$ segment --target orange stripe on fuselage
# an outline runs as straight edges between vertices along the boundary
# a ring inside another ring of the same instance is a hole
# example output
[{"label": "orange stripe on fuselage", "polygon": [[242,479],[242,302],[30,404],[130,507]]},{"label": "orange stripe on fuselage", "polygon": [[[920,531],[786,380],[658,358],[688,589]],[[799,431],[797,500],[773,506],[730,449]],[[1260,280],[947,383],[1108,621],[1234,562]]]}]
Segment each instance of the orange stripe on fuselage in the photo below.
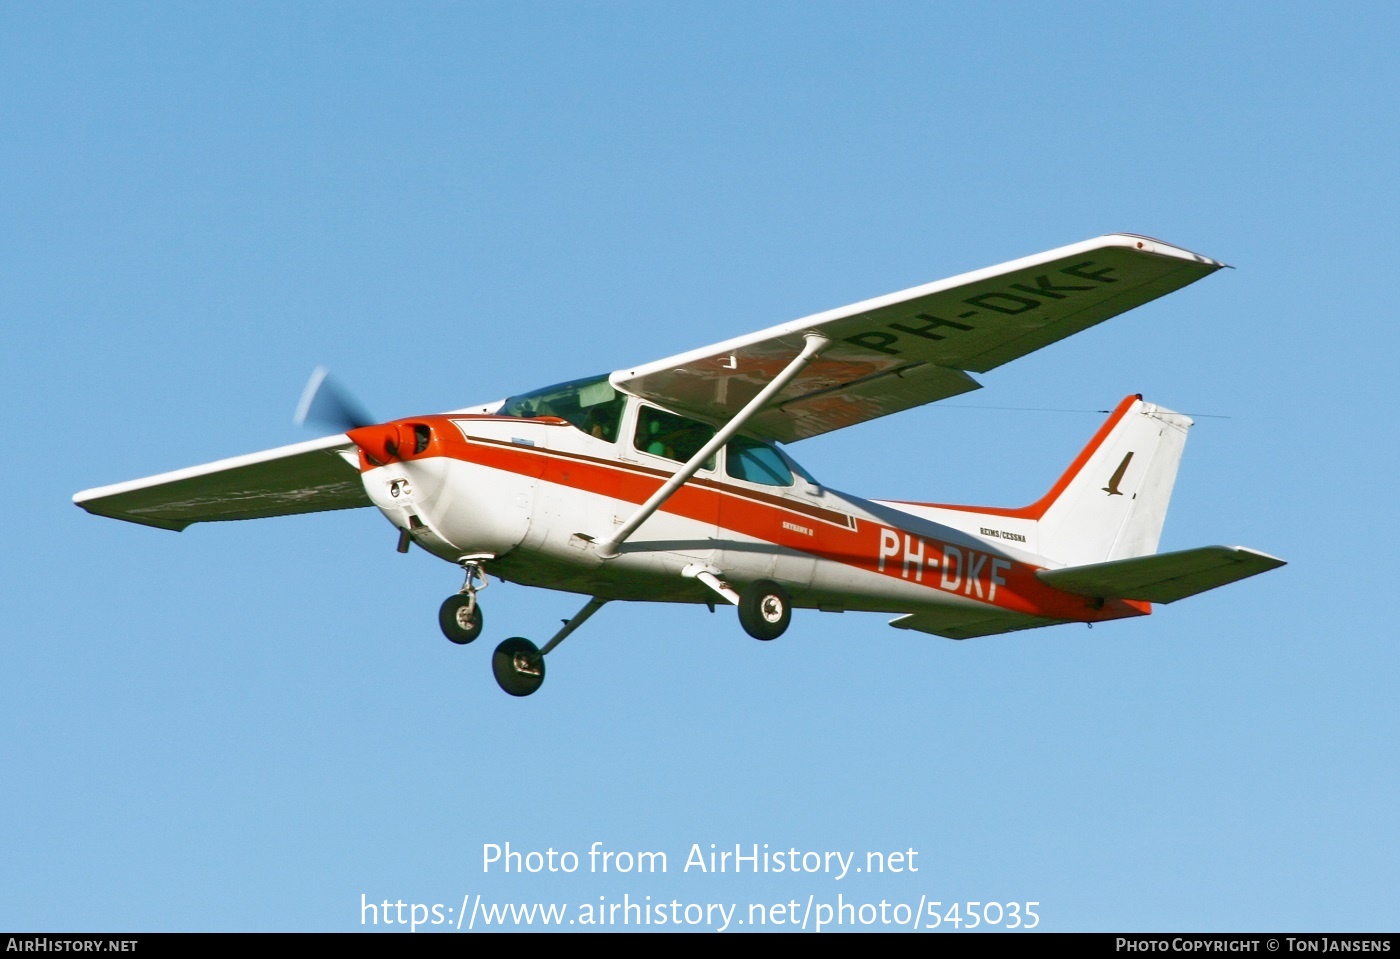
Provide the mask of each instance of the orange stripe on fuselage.
[{"label": "orange stripe on fuselage", "polygon": [[[769,543],[884,576],[920,584],[940,593],[958,595],[1011,611],[1040,617],[1081,621],[1097,621],[1144,614],[1150,606],[1110,600],[1096,609],[1097,602],[1052,588],[1035,577],[1038,567],[1010,559],[1002,553],[923,537],[904,529],[772,494],[752,491],[706,477],[690,480],[662,506],[663,511]],[[648,466],[466,434],[459,425],[473,418],[459,416],[416,419],[434,426],[432,443],[417,458],[443,456],[639,505],[673,474]],[[1067,484],[1103,437],[1097,436],[1056,487]],[[563,421],[529,420],[535,425],[568,426]],[[1105,435],[1127,407],[1122,407],[1100,433]],[[890,536],[897,537],[898,551],[889,552]],[[913,561],[922,552],[922,563]]]}]

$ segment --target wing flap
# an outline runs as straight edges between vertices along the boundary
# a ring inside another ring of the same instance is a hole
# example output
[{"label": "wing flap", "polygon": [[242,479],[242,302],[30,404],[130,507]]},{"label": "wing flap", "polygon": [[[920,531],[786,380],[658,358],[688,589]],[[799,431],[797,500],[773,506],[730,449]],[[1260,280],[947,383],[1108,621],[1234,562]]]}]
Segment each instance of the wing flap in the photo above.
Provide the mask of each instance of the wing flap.
[{"label": "wing flap", "polygon": [[150,526],[178,531],[196,522],[246,519],[371,506],[356,469],[340,454],[355,447],[343,434],[80,492],[72,499],[87,512]]},{"label": "wing flap", "polygon": [[1122,234],[1102,237],[819,314],[702,349],[611,374],[614,386],[678,411],[721,420],[733,415],[802,350],[804,333],[819,330],[832,344],[780,394],[774,408],[753,419],[749,431],[768,439],[790,442],[978,388],[965,371],[985,372],[1186,285],[1224,266],[1220,262],[1147,238]]},{"label": "wing flap", "polygon": [[945,608],[901,616],[889,622],[894,628],[914,630],[959,640],[1059,624],[1067,621],[1037,617],[991,607],[979,608],[950,606]]},{"label": "wing flap", "polygon": [[1079,595],[1107,599],[1142,600],[1161,603],[1169,603],[1283,566],[1286,562],[1264,553],[1241,547],[1212,546],[1061,569],[1037,571],[1038,578],[1056,588]]},{"label": "wing flap", "polygon": [[750,421],[748,429],[781,442],[792,442],[981,388],[981,384],[963,372],[927,363],[917,363],[899,367],[827,389],[822,389],[781,402],[758,413]]}]

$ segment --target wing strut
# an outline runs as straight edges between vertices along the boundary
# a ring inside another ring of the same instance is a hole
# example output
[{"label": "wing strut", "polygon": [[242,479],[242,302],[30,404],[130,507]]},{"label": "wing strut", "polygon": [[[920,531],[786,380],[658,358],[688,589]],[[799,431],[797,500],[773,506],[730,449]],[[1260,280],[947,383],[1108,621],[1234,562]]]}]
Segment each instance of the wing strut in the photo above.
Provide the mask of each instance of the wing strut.
[{"label": "wing strut", "polygon": [[606,604],[609,601],[595,596],[571,619],[564,621],[564,625],[540,650],[540,655],[543,656],[549,653],[574,631]]},{"label": "wing strut", "polygon": [[809,332],[804,335],[805,345],[801,352],[762,390],[747,404],[638,509],[624,524],[608,537],[596,543],[598,556],[610,560],[618,555],[618,547],[629,537],[687,481],[699,470],[702,465],[740,430],[750,418],[759,412],[796,376],[830,344],[830,340],[822,334]]}]

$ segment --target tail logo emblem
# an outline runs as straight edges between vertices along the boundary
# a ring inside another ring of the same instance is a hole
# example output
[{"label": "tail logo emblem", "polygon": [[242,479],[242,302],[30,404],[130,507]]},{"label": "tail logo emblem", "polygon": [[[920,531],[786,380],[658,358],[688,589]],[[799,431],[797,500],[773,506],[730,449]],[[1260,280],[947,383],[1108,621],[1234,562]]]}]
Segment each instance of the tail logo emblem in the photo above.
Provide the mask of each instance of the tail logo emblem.
[{"label": "tail logo emblem", "polygon": [[1125,456],[1117,468],[1108,482],[1108,486],[1104,487],[1103,490],[1110,495],[1123,495],[1121,490],[1118,488],[1134,454],[1131,450]]}]

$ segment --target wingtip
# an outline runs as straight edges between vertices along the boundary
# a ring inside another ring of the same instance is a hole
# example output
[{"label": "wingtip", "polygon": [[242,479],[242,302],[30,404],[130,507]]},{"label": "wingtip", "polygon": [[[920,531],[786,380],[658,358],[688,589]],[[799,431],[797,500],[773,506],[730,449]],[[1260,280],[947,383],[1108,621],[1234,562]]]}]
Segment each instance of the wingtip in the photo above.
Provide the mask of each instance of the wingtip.
[{"label": "wingtip", "polygon": [[74,504],[91,515],[119,520],[139,525],[176,532],[181,532],[192,523],[176,520],[163,520],[133,515],[128,513],[110,512],[94,508],[86,498],[88,494],[99,492],[96,490],[85,490],[73,495],[72,500]]},{"label": "wingtip", "polygon": [[1273,569],[1288,565],[1288,561],[1256,549],[1236,545],[1228,548],[1238,554],[1244,554],[1249,557],[1267,564],[1269,569]]},{"label": "wingtip", "polygon": [[1150,236],[1128,232],[1121,232],[1104,235],[1118,241],[1124,246],[1146,253],[1192,261],[1215,270],[1226,268],[1234,269],[1231,265],[1207,256]]}]

